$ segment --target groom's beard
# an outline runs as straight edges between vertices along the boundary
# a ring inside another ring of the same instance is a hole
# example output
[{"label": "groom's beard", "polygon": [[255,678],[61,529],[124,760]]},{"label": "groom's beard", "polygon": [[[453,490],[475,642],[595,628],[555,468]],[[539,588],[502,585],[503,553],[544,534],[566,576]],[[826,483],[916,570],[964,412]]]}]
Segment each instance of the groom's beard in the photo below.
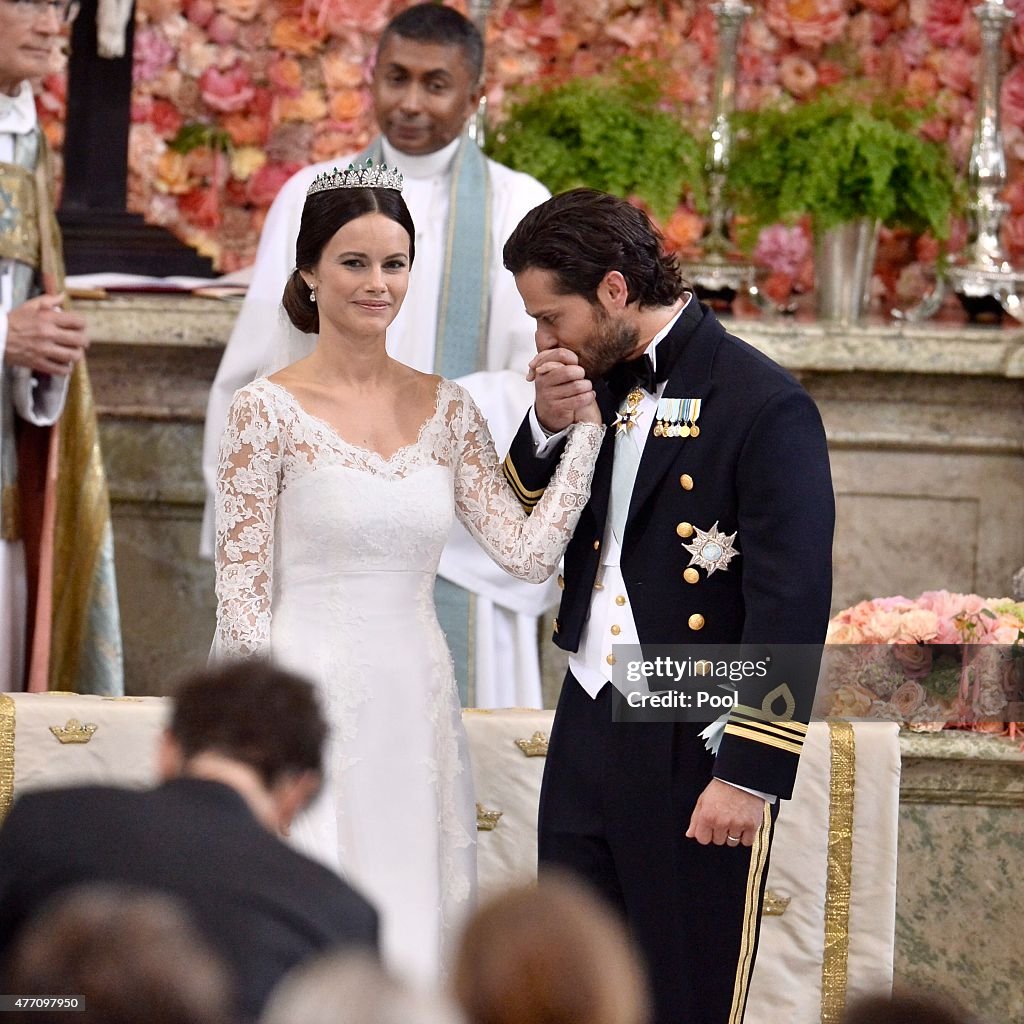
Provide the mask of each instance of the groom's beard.
[{"label": "groom's beard", "polygon": [[636,350],[639,340],[639,329],[624,319],[614,318],[600,305],[595,304],[593,308],[593,333],[578,357],[589,379],[594,380],[602,378],[616,365]]}]

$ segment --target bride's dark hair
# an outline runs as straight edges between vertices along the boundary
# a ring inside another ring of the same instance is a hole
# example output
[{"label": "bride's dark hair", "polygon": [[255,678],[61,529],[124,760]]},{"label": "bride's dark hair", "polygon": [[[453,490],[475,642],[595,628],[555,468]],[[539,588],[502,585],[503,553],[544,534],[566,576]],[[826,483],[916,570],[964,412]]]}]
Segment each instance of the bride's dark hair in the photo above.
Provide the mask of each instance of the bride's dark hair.
[{"label": "bride's dark hair", "polygon": [[282,298],[282,304],[290,320],[299,331],[309,334],[319,333],[319,308],[310,298],[310,288],[302,279],[300,271],[309,271],[318,263],[324,248],[337,231],[350,221],[370,213],[380,213],[402,226],[409,236],[409,259],[411,268],[415,252],[415,229],[407,206],[400,192],[391,188],[334,188],[307,196],[303,209],[296,247],[295,269],[287,281]]}]

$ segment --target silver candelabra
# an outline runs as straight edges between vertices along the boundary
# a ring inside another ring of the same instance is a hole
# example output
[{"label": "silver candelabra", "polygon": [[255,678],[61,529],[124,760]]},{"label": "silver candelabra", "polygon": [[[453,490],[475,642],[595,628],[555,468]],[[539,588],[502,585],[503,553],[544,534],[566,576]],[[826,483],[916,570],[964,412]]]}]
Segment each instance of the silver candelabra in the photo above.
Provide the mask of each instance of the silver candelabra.
[{"label": "silver candelabra", "polygon": [[970,190],[968,209],[969,232],[967,245],[951,262],[944,276],[938,279],[935,290],[916,307],[906,312],[893,311],[894,317],[913,321],[927,319],[940,308],[948,286],[957,293],[969,315],[999,307],[1024,322],[1024,275],[1014,269],[1007,257],[1000,238],[1000,228],[1009,208],[999,197],[1006,183],[1006,162],[1000,123],[999,99],[1003,37],[1014,16],[1001,0],[986,0],[972,10],[980,25],[982,45],[976,120],[966,179]]},{"label": "silver candelabra", "polygon": [[[468,121],[466,127],[466,134],[482,148],[485,144],[487,101],[486,95],[482,93],[475,114]],[[492,0],[471,0],[468,12],[469,17],[477,27],[486,44],[487,24],[492,5]],[[483,85],[483,72],[480,85]]]},{"label": "silver candelabra", "polygon": [[701,292],[728,295],[753,289],[755,267],[743,259],[728,238],[726,224],[727,211],[724,194],[732,144],[730,117],[735,105],[736,61],[738,41],[743,22],[753,11],[743,0],[720,0],[710,7],[716,19],[719,43],[714,87],[713,110],[705,168],[708,175],[709,229],[700,242],[701,256],[694,260],[681,262],[682,273]]}]

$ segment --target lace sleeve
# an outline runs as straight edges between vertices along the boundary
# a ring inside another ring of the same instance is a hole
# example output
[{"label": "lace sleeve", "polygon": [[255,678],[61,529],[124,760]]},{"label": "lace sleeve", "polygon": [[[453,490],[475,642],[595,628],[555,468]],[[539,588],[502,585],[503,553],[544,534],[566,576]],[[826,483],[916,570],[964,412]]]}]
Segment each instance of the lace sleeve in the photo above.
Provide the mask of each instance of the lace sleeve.
[{"label": "lace sleeve", "polygon": [[455,473],[455,500],[458,517],[493,560],[513,576],[535,583],[543,582],[554,572],[589,499],[591,482],[605,427],[578,423],[570,429],[568,440],[557,468],[542,497],[530,515],[526,513],[504,476],[485,420],[470,396],[463,391],[461,429]]},{"label": "lace sleeve", "polygon": [[237,656],[267,653],[269,646],[273,560],[274,522],[280,483],[280,445],[278,421],[261,396],[246,388],[235,395],[221,442],[216,482],[216,567],[217,623],[213,649],[214,656]]}]

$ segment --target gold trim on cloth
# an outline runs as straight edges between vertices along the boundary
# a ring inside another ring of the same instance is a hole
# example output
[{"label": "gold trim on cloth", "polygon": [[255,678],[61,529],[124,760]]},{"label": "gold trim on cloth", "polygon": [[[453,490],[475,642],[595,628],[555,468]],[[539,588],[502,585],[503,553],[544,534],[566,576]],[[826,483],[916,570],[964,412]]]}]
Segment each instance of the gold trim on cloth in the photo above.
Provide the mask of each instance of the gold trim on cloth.
[{"label": "gold trim on cloth", "polygon": [[17,164],[0,162],[0,258],[16,260],[36,269],[40,264],[40,241],[37,188],[34,172]]},{"label": "gold trim on cloth", "polygon": [[828,720],[831,756],[826,889],[824,915],[824,945],[821,988],[821,1024],[838,1024],[846,1008],[849,941],[849,920],[852,874],[855,764],[855,739],[852,724],[846,721]]},{"label": "gold trim on cloth", "polygon": [[15,731],[16,705],[11,696],[0,693],[0,824],[4,820],[13,800],[14,783]]},{"label": "gold trim on cloth", "polygon": [[548,737],[544,732],[537,730],[529,739],[521,738],[516,740],[515,744],[522,752],[527,757],[546,756],[548,751]]},{"label": "gold trim on cloth", "polygon": [[752,970],[760,917],[759,908],[759,899],[762,880],[766,867],[770,845],[772,823],[770,805],[765,801],[762,823],[758,830],[752,846],[745,899],[743,928],[735,978],[733,998],[728,1024],[738,1024],[742,1021]]}]

